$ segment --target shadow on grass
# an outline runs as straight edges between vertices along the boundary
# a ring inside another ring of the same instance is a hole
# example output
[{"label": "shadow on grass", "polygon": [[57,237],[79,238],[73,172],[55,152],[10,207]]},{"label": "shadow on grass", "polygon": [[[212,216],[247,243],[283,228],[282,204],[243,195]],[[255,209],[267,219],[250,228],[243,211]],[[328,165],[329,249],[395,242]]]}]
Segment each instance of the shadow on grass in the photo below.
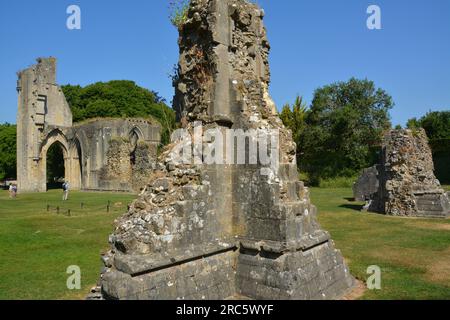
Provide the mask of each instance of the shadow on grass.
[{"label": "shadow on grass", "polygon": [[344,204],[339,206],[340,208],[344,208],[354,210],[359,212],[363,209],[364,205],[350,204]]}]

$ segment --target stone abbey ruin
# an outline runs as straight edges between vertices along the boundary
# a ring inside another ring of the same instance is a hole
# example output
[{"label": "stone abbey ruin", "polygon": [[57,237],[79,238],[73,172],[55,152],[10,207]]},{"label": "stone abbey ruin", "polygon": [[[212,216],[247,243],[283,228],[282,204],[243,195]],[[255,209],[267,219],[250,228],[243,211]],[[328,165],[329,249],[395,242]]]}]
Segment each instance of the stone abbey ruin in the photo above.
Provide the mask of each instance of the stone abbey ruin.
[{"label": "stone abbey ruin", "polygon": [[96,119],[77,124],[72,124],[72,113],[61,89],[56,83],[56,58],[38,58],[37,64],[18,73],[18,81],[17,88],[19,95],[17,122],[17,175],[19,192],[43,192],[47,190],[47,175],[46,170],[47,152],[52,145],[56,144],[63,150],[65,173],[65,179],[69,181],[72,189],[115,191],[124,191],[139,190],[143,180],[147,177],[153,168],[160,139],[160,125],[145,119]]},{"label": "stone abbey ruin", "polygon": [[[276,167],[263,164],[222,165],[218,164],[179,164],[174,161],[172,151],[176,145],[169,145],[160,155],[146,187],[127,213],[116,220],[114,233],[108,238],[112,249],[102,257],[105,266],[101,272],[100,286],[90,298],[119,299],[225,299],[232,298],[269,299],[335,299],[341,297],[354,287],[355,279],[351,276],[340,252],[336,250],[328,232],[322,230],[316,219],[317,208],[311,203],[308,190],[298,178],[296,162],[296,147],[289,130],[284,127],[277,114],[275,106],[268,93],[270,75],[268,59],[270,47],[263,24],[264,11],[246,0],[192,0],[188,12],[187,20],[180,29],[180,48],[179,71],[175,84],[174,106],[184,128],[192,135],[197,124],[220,131],[231,129],[257,129],[271,135],[274,131],[279,132],[279,161]],[[210,141],[203,135],[203,147]],[[234,143],[226,148],[236,148]]]},{"label": "stone abbey ruin", "polygon": [[445,218],[450,216],[450,209],[449,194],[444,192],[434,174],[434,168],[432,154],[425,131],[421,129],[415,130],[392,130],[386,133],[383,141],[381,163],[365,170],[354,186],[354,196],[357,201],[368,201],[366,210],[396,216],[412,216]]}]

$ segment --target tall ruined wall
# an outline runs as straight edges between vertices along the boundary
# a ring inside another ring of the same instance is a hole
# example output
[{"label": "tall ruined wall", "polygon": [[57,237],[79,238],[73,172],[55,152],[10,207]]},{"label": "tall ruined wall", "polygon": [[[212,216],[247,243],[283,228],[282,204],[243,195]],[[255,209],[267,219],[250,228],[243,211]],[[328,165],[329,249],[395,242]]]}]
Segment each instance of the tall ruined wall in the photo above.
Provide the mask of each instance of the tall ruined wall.
[{"label": "tall ruined wall", "polygon": [[434,174],[434,168],[432,154],[425,131],[421,129],[415,130],[392,130],[386,133],[384,138],[381,163],[372,169],[377,172],[377,181],[372,182],[375,188],[369,188],[373,192],[366,196],[370,200],[369,210],[397,216],[415,216],[444,217],[450,214],[450,206],[448,197],[442,189]]},{"label": "tall ruined wall", "polygon": [[[145,177],[152,170],[160,140],[160,125],[146,119],[96,119],[73,125],[71,110],[60,87],[56,83],[56,58],[37,58],[37,64],[18,73],[18,80],[17,89],[19,94],[17,120],[17,166],[18,188],[19,192],[45,192],[47,188],[46,160],[47,156],[47,151],[55,142],[61,147],[64,158],[65,179],[69,181],[72,189],[127,191],[138,190],[145,184]],[[113,150],[109,150],[109,143],[113,137],[127,139],[130,143],[128,152],[121,152],[119,159]],[[119,169],[115,168],[114,161],[119,161],[122,165]],[[131,168],[124,170],[124,165]],[[137,151],[137,157],[133,154]]]},{"label": "tall ruined wall", "polygon": [[86,190],[119,191],[138,191],[145,185],[149,174],[154,168],[157,152],[160,141],[160,125],[153,121],[142,119],[114,119],[95,119],[74,125],[67,133],[68,140],[79,144],[79,156],[81,160],[82,188]]},{"label": "tall ruined wall", "polygon": [[266,31],[262,22],[264,11],[254,5],[240,1],[233,3],[225,1],[193,0],[191,4],[188,21],[184,25],[181,31],[179,42],[180,48],[179,77],[175,84],[176,93],[174,103],[179,118],[186,117],[188,121],[201,120],[208,122],[215,121],[222,124],[229,124],[241,118],[239,112],[267,117],[276,113],[275,107],[268,94],[268,86],[270,79],[268,60],[268,55],[270,47],[266,37]]},{"label": "tall ruined wall", "polygon": [[[296,147],[288,130],[284,128],[268,92],[270,76],[268,61],[269,46],[262,20],[265,13],[255,5],[243,0],[191,0],[187,20],[180,30],[180,55],[178,79],[174,82],[175,90],[174,106],[183,127],[194,141],[198,126],[225,134],[228,129],[257,132],[247,136],[246,150],[261,135],[267,136],[274,148],[268,153],[280,160],[275,163],[251,163],[249,158],[243,164],[179,163],[174,150],[182,146],[192,149],[194,153],[207,148],[214,138],[200,132],[200,145],[192,145],[189,140],[178,137],[161,155],[147,187],[125,215],[117,219],[115,231],[110,237],[111,250],[102,257],[106,267],[101,277],[101,293],[104,298],[127,299],[223,299],[237,295],[258,299],[328,299],[341,297],[354,283],[339,251],[335,249],[329,234],[321,229],[316,220],[316,208],[310,202],[308,189],[298,179],[295,153]],[[238,150],[237,144],[224,146],[234,157]]]},{"label": "tall ruined wall", "polygon": [[46,177],[42,173],[42,167],[44,162],[41,156],[41,143],[46,137],[43,132],[50,126],[56,126],[64,128],[72,126],[72,114],[60,87],[56,83],[56,59],[51,57],[49,58],[38,58],[36,64],[22,71],[18,72],[17,90],[19,95],[18,100],[17,127],[17,172],[18,188],[19,192],[25,192],[46,191]]},{"label": "tall ruined wall", "polygon": [[99,175],[101,181],[116,181],[119,190],[121,185],[128,185],[130,181],[132,173],[132,164],[130,160],[131,148],[129,141],[127,139],[118,137],[113,137],[109,142],[109,146],[108,150],[106,154],[106,162],[102,168]]},{"label": "tall ruined wall", "polygon": [[132,174],[131,181],[133,190],[139,190],[145,187],[148,181],[147,180],[152,172],[155,168],[156,164],[157,153],[157,149],[158,145],[153,144],[143,141],[137,141],[133,151],[132,168]]}]

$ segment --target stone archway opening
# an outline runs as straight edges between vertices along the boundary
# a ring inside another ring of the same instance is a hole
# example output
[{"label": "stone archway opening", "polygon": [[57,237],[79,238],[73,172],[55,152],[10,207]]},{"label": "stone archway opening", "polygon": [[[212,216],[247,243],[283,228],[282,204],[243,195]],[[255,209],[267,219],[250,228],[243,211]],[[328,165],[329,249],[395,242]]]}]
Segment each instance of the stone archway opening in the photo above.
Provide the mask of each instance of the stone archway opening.
[{"label": "stone archway opening", "polygon": [[54,189],[60,189],[66,177],[66,168],[65,153],[64,146],[60,142],[56,141],[51,145],[47,151],[46,158],[46,186],[47,190]]},{"label": "stone archway opening", "polygon": [[136,153],[138,142],[141,138],[142,136],[138,128],[135,127],[129,134],[130,150],[130,160],[131,166],[134,166],[136,163]]},{"label": "stone archway opening", "polygon": [[74,176],[74,171],[78,171],[74,163],[78,161],[78,157],[74,156],[67,139],[65,135],[59,130],[54,130],[47,135],[42,145],[35,179],[37,184],[36,191],[41,192],[49,189],[62,188],[62,183],[65,181],[69,181],[72,189],[77,189],[80,183],[78,178]]}]

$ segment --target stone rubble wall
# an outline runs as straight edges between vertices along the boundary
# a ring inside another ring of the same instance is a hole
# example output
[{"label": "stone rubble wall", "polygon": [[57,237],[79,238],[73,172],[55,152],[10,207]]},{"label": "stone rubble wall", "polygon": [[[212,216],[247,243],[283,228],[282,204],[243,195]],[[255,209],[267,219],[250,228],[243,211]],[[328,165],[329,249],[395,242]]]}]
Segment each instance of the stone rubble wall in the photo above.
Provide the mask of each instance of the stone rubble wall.
[{"label": "stone rubble wall", "polygon": [[[104,166],[99,171],[99,180],[97,188],[105,190],[130,191],[141,191],[148,181],[148,178],[155,168],[156,150],[156,146],[144,141],[140,141],[134,147],[128,138],[114,137],[109,141],[109,146],[106,154]],[[132,159],[134,154],[134,164]]]},{"label": "stone rubble wall", "polygon": [[[121,119],[103,118],[105,119],[92,119],[75,125],[63,132],[70,144],[79,144],[79,153],[81,168],[81,189],[86,190],[107,191],[138,192],[146,185],[148,177],[154,168],[156,163],[157,151],[160,141],[160,125],[150,120],[137,118]],[[136,141],[132,142],[132,137],[136,131],[140,133]],[[135,163],[131,162],[134,153]]]},{"label": "stone rubble wall", "polygon": [[[296,146],[291,137],[291,132],[284,127],[276,112],[276,108],[268,93],[270,77],[268,57],[270,47],[263,24],[264,11],[246,0],[192,0],[185,23],[180,30],[180,55],[178,75],[174,82],[175,90],[174,106],[182,126],[192,135],[197,122],[202,124],[204,130],[214,128],[223,132],[228,129],[259,129],[271,137],[275,129],[279,131],[280,146],[279,153],[280,164],[275,168],[258,164],[233,165],[175,164],[172,152],[176,142],[165,149],[159,157],[156,169],[149,178],[150,183],[130,208],[129,212],[117,219],[114,232],[110,237],[111,250],[103,256],[105,267],[101,276],[101,297],[111,299],[185,299],[190,298],[225,299],[235,295],[242,295],[254,299],[331,299],[340,297],[353,287],[354,283],[340,252],[336,250],[329,234],[321,229],[316,219],[317,208],[310,202],[308,189],[298,179],[296,164]],[[211,141],[204,139],[203,146]]]},{"label": "stone rubble wall", "polygon": [[[428,139],[423,129],[411,130],[404,129],[400,130],[392,130],[386,133],[383,141],[382,160],[380,164],[371,169],[377,171],[377,180],[372,180],[362,184],[360,189],[355,185],[355,192],[363,193],[370,202],[368,206],[369,211],[384,213],[388,215],[401,216],[445,217],[450,215],[450,205],[448,196],[441,187],[440,183],[435,176],[431,149],[428,144]],[[362,186],[368,190],[361,190]]]},{"label": "stone rubble wall", "polygon": [[103,168],[100,178],[103,180],[118,180],[119,183],[126,183],[130,181],[132,169],[130,158],[130,144],[128,140],[121,138],[112,138],[109,145],[109,148],[106,154],[106,164]]},{"label": "stone rubble wall", "polygon": [[[128,191],[138,190],[147,183],[146,178],[154,167],[157,149],[160,143],[160,125],[148,119],[131,118],[127,119],[110,119],[104,118],[92,119],[79,123],[73,124],[71,111],[61,88],[56,82],[56,58],[38,58],[36,64],[18,73],[17,89],[19,94],[17,121],[17,171],[19,192],[47,192],[46,158],[48,149],[56,142],[61,146],[64,155],[65,179],[69,181],[73,190]],[[130,168],[130,151],[109,149],[109,145],[112,139],[130,139],[133,134],[144,147],[140,146],[136,149],[136,163]]]}]

